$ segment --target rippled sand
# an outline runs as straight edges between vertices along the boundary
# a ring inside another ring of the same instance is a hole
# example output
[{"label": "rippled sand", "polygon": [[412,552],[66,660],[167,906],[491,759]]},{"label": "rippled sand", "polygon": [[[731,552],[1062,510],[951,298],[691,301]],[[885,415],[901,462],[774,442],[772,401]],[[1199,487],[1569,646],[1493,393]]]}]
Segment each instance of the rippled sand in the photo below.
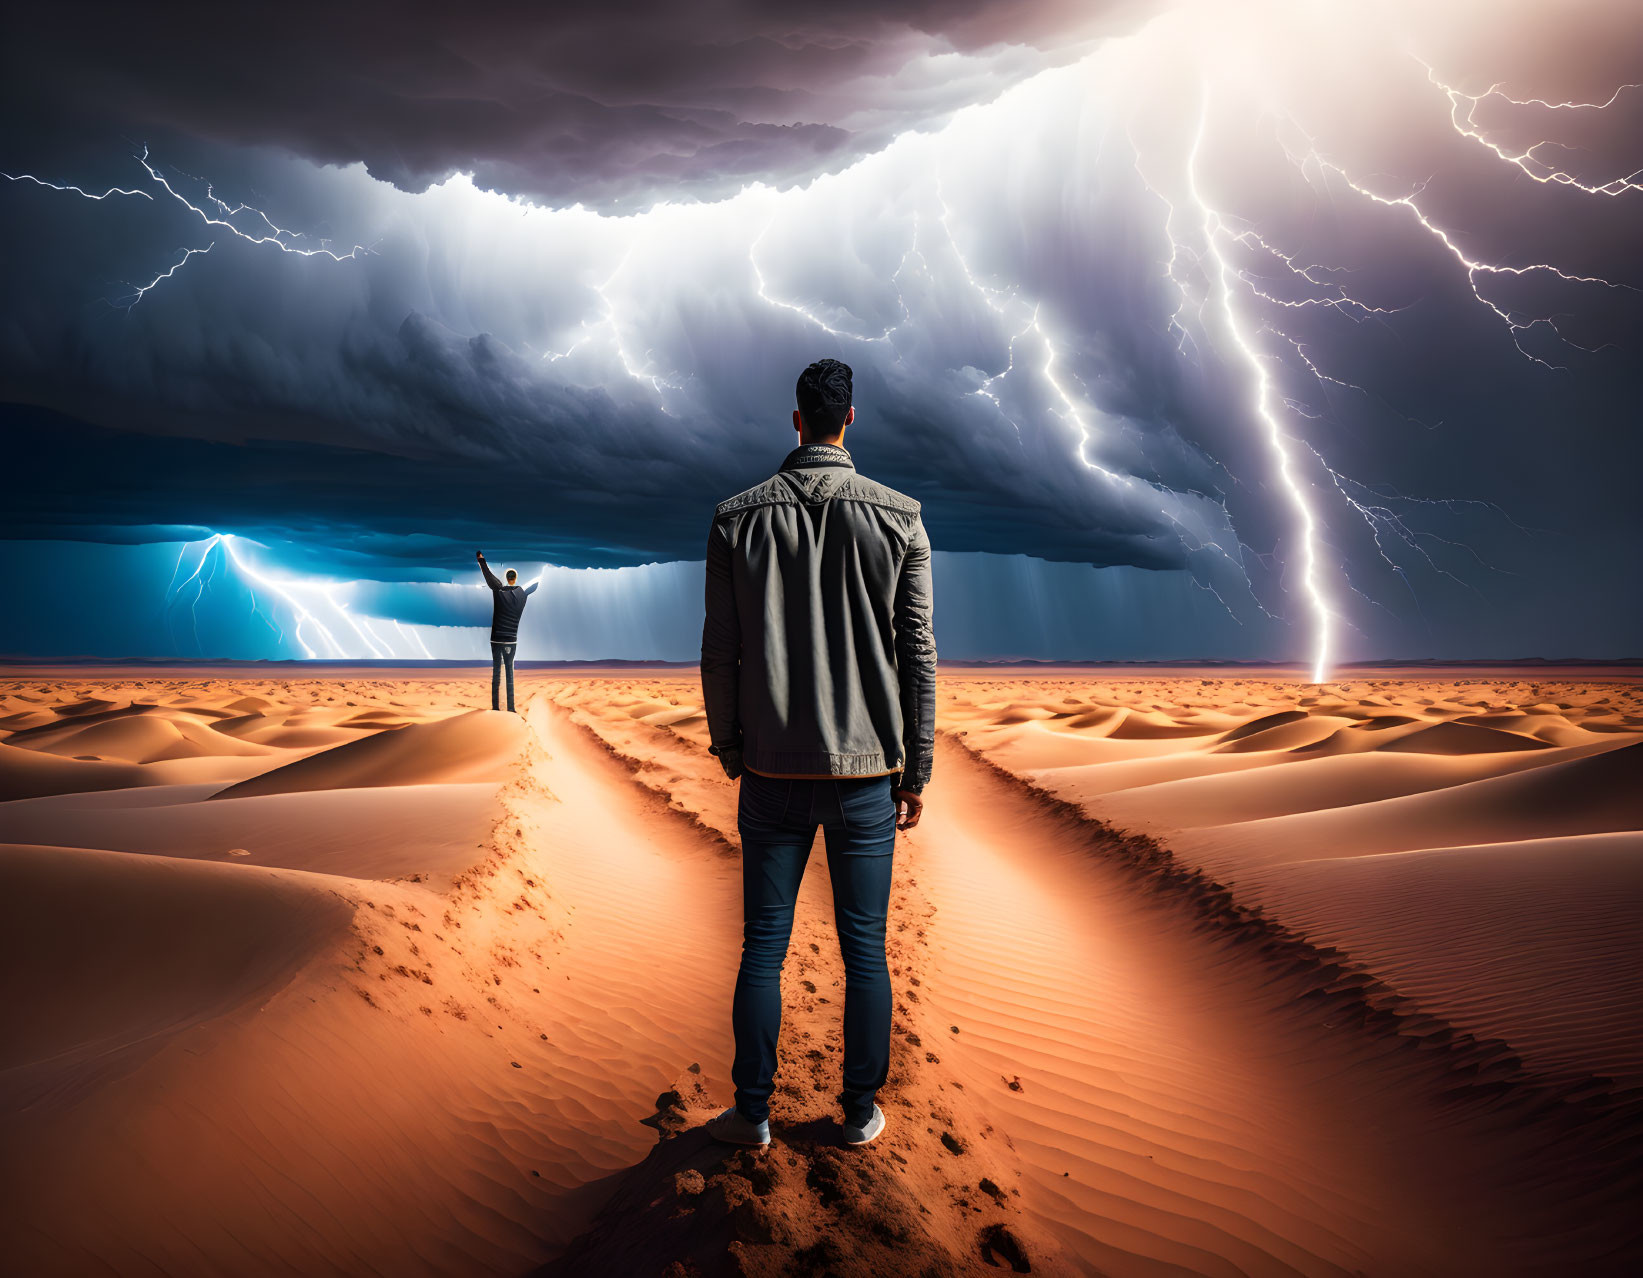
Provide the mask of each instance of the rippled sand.
[{"label": "rippled sand", "polygon": [[709,756],[693,672],[521,673],[521,717],[489,713],[486,676],[349,670],[291,681],[229,671],[20,672],[0,688],[0,965],[16,974],[0,1071],[1,1218],[19,1271],[153,1272],[662,1273],[676,1260],[712,1272],[993,1272],[1024,1259],[1039,1273],[1449,1274],[1635,1271],[1643,1066],[1643,696],[1623,674],[1365,672],[1325,687],[1208,671],[943,671],[937,770],[924,822],[897,855],[891,934],[896,1030],[886,1136],[863,1152],[838,1149],[834,1124],[843,981],[819,855],[798,904],[772,1151],[729,1155],[702,1140],[697,1122],[728,1101],[728,1011],[741,922],[735,792]]}]

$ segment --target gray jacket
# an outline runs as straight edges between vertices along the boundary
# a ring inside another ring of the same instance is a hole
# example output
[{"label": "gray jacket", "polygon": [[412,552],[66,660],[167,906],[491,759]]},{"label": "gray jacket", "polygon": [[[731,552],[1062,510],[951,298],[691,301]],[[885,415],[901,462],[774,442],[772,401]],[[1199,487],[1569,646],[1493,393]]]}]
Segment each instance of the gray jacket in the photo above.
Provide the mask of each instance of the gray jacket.
[{"label": "gray jacket", "polygon": [[929,779],[933,762],[936,652],[933,635],[930,547],[916,501],[858,474],[843,447],[815,444],[796,448],[773,477],[717,506],[708,544],[701,670],[707,720],[713,748],[732,778],[745,767],[766,775],[860,777],[898,773],[897,787],[920,792]]}]

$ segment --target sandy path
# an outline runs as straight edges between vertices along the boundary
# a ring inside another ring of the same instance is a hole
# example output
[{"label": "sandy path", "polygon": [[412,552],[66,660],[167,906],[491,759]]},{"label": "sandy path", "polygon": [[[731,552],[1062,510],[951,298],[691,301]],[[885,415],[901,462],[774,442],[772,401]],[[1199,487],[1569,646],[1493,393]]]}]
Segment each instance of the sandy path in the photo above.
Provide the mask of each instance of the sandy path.
[{"label": "sandy path", "polygon": [[[1290,949],[1208,927],[1200,905],[1164,891],[1101,843],[1109,837],[945,740],[925,822],[898,849],[890,960],[898,996],[896,1060],[884,1098],[898,1137],[892,1157],[938,1176],[914,1187],[931,1206],[979,1196],[940,1144],[945,1130],[973,1148],[979,1132],[991,1137],[995,1182],[1019,1189],[1024,1216],[1009,1222],[1043,1271],[1129,1275],[1542,1273],[1576,1262],[1592,1273],[1624,1271],[1614,1263],[1612,1217],[1636,1178],[1612,1182],[1582,1117],[1536,1095],[1502,1105],[1497,1081],[1473,1092],[1475,1076],[1513,1070],[1494,1047],[1449,1046],[1453,1034],[1429,1020],[1410,1021],[1399,1039],[1359,1001],[1356,976],[1298,972]],[[843,986],[819,845],[799,903],[789,967],[773,1158],[811,1169],[826,1156]],[[715,775],[699,744],[610,696],[559,694],[681,816],[734,836],[734,787]],[[695,1168],[727,1184],[720,1210],[758,1189],[757,1175],[708,1147],[688,1145],[648,1159],[605,1215],[606,1242],[574,1257],[640,1263],[640,1255],[607,1248],[619,1230],[658,1229],[656,1203],[679,1205],[668,1178]],[[971,1239],[937,1219],[928,1231],[962,1265],[980,1258]],[[772,1230],[763,1218],[725,1233],[756,1255]],[[681,1126],[728,1099],[728,1085],[681,1104]],[[897,1182],[867,1170],[868,1191],[893,1204]],[[778,1187],[763,1200],[778,1219],[796,1208]],[[692,1240],[680,1234],[669,1243],[683,1255]]]},{"label": "sandy path", "polygon": [[[652,1112],[654,1099],[688,1062],[728,1075],[730,998],[740,940],[740,867],[717,845],[677,819],[541,699],[533,699],[524,712],[546,755],[534,768],[549,797],[527,799],[517,810],[535,820],[528,837],[557,899],[569,903],[547,987],[553,991],[552,1032],[532,1067],[541,1103],[567,1120],[565,1179],[580,1182],[624,1168],[643,1156],[655,1137],[635,1120]],[[589,1119],[585,1133],[573,1130],[578,1112]]]},{"label": "sandy path", "polygon": [[[1021,1211],[1018,1160],[979,1102],[943,1062],[945,1028],[921,997],[930,911],[905,856],[897,858],[887,950],[896,1000],[890,1081],[880,1098],[892,1125],[868,1150],[848,1151],[840,1146],[838,1092],[844,988],[824,853],[819,836],[799,894],[783,984],[784,1014],[769,1152],[736,1154],[707,1140],[700,1124],[732,1099],[725,1058],[731,1048],[728,1007],[721,1004],[696,1056],[680,1057],[674,1093],[657,1119],[667,1138],[625,1177],[589,1232],[544,1271],[553,1275],[690,1273],[767,1275],[990,1274],[1019,1257],[1023,1241],[1036,1273],[1074,1272],[1056,1240],[1033,1232]],[[548,694],[563,707],[546,724],[574,725],[575,738],[553,737],[571,758],[577,740],[666,802],[666,815],[681,828],[703,830],[736,848],[736,790],[698,744],[629,714],[631,699],[581,694],[574,686],[552,688]],[[712,986],[727,993],[738,961],[735,951],[719,959]],[[723,921],[740,934],[740,898],[726,906]]]}]

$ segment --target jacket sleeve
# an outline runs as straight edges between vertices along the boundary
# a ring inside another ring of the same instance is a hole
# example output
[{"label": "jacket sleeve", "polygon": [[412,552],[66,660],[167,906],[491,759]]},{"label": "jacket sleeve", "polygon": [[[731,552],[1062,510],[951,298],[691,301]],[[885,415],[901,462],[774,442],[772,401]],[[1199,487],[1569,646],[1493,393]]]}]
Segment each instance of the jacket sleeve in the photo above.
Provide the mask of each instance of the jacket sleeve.
[{"label": "jacket sleeve", "polygon": [[732,554],[728,530],[716,519],[709,534],[706,561],[705,612],[701,656],[701,674],[705,711],[712,747],[727,775],[733,779],[740,776],[742,737],[738,703],[741,632],[732,579]]},{"label": "jacket sleeve", "polygon": [[532,595],[537,589],[540,582],[534,582],[534,581],[524,588],[524,592],[526,596]]},{"label": "jacket sleeve", "polygon": [[502,589],[502,583],[494,574],[489,567],[488,563],[484,561],[480,561],[480,565],[487,585],[494,591]]},{"label": "jacket sleeve", "polygon": [[895,648],[904,737],[903,771],[897,788],[919,793],[930,780],[934,759],[936,650],[933,631],[933,593],[930,544],[921,519],[917,521],[898,580],[894,603]]}]

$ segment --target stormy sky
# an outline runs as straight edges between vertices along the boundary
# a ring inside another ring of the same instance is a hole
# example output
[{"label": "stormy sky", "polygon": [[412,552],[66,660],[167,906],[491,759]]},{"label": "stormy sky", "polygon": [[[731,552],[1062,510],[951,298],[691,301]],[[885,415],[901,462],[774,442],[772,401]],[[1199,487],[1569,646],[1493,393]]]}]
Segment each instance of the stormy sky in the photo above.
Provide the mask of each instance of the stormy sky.
[{"label": "stormy sky", "polygon": [[19,655],[330,655],[463,655],[475,617],[472,548],[544,576],[555,627],[533,642],[541,656],[688,656],[699,631],[699,561],[712,503],[769,473],[789,447],[793,377],[824,354],[854,366],[858,418],[846,441],[863,470],[920,499],[940,560],[938,639],[951,656],[1322,658],[1638,655],[1638,407],[1643,385],[1643,88],[1643,20],[1630,5],[1126,3],[763,5],[601,4],[576,17],[489,6],[287,6],[251,21],[208,6],[41,7],[20,17],[5,44],[0,117],[0,401],[8,475],[0,522],[1,652]]}]

